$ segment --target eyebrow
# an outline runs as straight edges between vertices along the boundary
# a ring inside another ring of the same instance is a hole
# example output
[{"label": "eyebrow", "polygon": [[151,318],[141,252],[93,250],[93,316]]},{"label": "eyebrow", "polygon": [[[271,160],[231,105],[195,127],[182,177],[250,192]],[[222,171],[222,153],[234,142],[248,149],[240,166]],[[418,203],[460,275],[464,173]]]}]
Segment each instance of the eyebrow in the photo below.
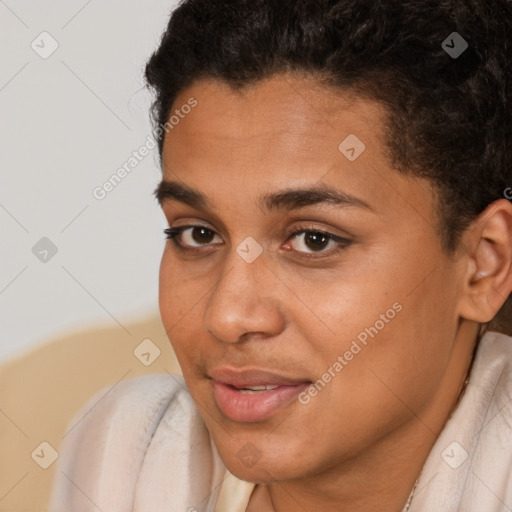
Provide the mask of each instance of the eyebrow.
[{"label": "eyebrow", "polygon": [[[295,210],[313,205],[326,204],[344,207],[357,207],[375,211],[370,205],[361,199],[337,189],[324,185],[304,188],[291,188],[264,195],[258,201],[258,206],[262,212],[274,212]],[[154,192],[156,198],[162,207],[167,201],[177,201],[188,205],[196,209],[216,211],[207,197],[198,191],[188,186],[178,182],[162,180]]]}]

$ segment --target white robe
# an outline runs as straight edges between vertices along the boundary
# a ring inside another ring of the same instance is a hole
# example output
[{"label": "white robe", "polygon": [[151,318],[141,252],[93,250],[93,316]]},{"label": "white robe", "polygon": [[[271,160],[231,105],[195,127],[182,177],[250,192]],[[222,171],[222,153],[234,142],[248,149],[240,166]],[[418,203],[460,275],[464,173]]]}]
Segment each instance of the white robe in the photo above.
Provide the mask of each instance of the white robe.
[{"label": "white robe", "polygon": [[[226,470],[181,376],[165,375],[135,377],[103,390],[88,401],[71,422],[61,446],[49,512],[244,512],[254,484],[238,480]],[[481,339],[467,387],[457,407],[448,420],[426,460],[409,512],[512,512],[512,338],[491,331]]]}]

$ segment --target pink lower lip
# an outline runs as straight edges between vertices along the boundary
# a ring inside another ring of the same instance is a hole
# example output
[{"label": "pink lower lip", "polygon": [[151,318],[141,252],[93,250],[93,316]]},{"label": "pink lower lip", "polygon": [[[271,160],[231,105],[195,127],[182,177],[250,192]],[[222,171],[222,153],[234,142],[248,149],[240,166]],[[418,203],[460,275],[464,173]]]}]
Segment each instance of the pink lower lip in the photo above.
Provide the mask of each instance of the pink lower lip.
[{"label": "pink lower lip", "polygon": [[212,381],[214,397],[217,404],[223,413],[229,418],[235,421],[244,422],[255,422],[265,420],[282,407],[289,404],[295,400],[301,392],[307,388],[308,384],[304,383],[295,385],[284,385],[274,389],[253,394],[244,394],[239,392],[232,386],[218,382]]}]

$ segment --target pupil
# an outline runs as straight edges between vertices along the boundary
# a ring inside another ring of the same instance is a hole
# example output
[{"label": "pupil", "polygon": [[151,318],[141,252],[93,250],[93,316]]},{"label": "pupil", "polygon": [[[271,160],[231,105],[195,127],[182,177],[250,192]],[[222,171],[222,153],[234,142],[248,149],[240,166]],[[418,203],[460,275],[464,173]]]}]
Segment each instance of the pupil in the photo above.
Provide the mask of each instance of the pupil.
[{"label": "pupil", "polygon": [[204,228],[196,228],[193,233],[194,240],[199,243],[206,243],[211,241],[212,231],[208,229]]},{"label": "pupil", "polygon": [[328,236],[324,234],[318,233],[306,233],[306,243],[310,249],[316,250],[317,249],[322,249],[326,246],[326,242],[328,242]]}]

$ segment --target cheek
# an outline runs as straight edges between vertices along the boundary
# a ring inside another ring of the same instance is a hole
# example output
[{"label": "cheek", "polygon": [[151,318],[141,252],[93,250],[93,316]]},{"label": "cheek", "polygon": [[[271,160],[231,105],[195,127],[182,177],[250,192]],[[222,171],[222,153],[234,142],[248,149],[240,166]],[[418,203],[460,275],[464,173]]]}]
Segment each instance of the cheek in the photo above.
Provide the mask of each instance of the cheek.
[{"label": "cheek", "polygon": [[[390,395],[391,401],[396,400],[386,387],[413,403],[424,403],[435,388],[447,364],[457,326],[454,304],[456,300],[453,283],[449,281],[449,273],[442,271],[442,265],[437,266],[434,256],[421,258],[411,253],[397,265],[395,256],[381,251],[379,259],[357,269],[349,262],[327,282],[320,283],[318,287],[308,286],[302,289],[303,294],[313,306],[314,314],[294,315],[294,320],[310,344],[311,360],[319,378],[329,372],[344,376],[332,379],[338,396],[344,396],[344,406],[364,414],[366,408],[382,409],[381,405],[391,403],[383,399],[382,393]],[[298,279],[294,289],[301,289]],[[327,400],[328,393],[322,392]],[[334,403],[337,398],[330,396]]]},{"label": "cheek", "polygon": [[183,313],[178,310],[181,301],[177,300],[182,293],[183,288],[181,283],[177,278],[176,272],[173,269],[172,263],[165,248],[160,265],[159,278],[159,304],[161,316],[166,330],[169,330],[172,326]]},{"label": "cheek", "polygon": [[195,305],[199,306],[201,299],[206,293],[208,289],[208,283],[202,278],[190,273],[190,266],[182,265],[173,253],[173,249],[169,246],[165,248],[160,265],[159,280],[159,302],[163,320],[169,322],[177,322],[193,311]]},{"label": "cheek", "polygon": [[186,341],[192,339],[194,326],[198,325],[196,318],[201,306],[206,289],[199,280],[187,278],[175,263],[175,259],[169,254],[169,249],[166,249],[161,260],[159,276],[159,303],[160,313],[164,327],[182,368],[186,365],[184,356],[187,356],[186,347],[190,344]]},{"label": "cheek", "polygon": [[353,359],[345,374],[347,381],[355,385],[356,398],[350,406],[362,414],[373,409],[376,413],[375,422],[380,413],[387,414],[393,409],[399,416],[404,404],[416,412],[424,407],[435,392],[448,363],[457,324],[453,312],[453,306],[442,300],[439,294],[444,285],[441,276],[433,274],[420,287],[411,293],[408,289],[408,280],[391,290],[390,297],[398,299],[390,305],[387,299],[378,301],[379,306],[375,309],[369,306],[372,311],[372,316],[364,315],[362,323],[353,326],[351,338],[361,347],[361,351]]}]

